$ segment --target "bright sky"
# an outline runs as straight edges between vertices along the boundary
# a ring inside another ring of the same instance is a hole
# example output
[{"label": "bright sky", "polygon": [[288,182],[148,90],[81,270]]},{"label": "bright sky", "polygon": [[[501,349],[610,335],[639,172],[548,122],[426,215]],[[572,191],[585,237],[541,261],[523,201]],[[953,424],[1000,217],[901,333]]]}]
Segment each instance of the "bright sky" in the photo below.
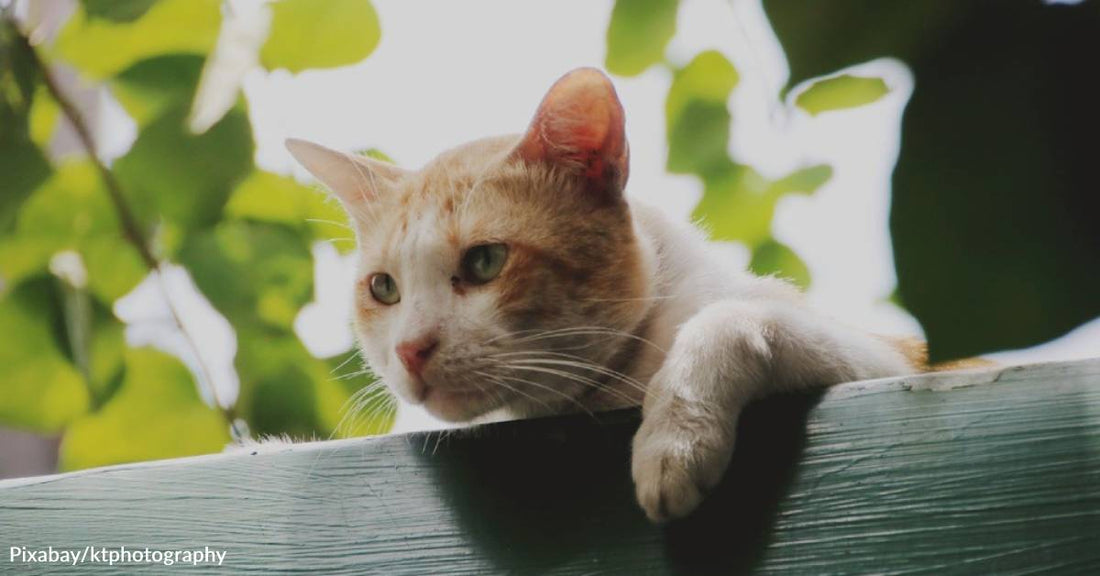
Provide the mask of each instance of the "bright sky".
[{"label": "bright sky", "polygon": [[[474,138],[522,131],[545,91],[557,77],[578,66],[602,66],[612,1],[564,0],[537,3],[490,0],[433,3],[375,0],[384,35],[378,50],[362,64],[335,70],[300,74],[252,72],[244,80],[262,167],[308,179],[281,145],[287,136],[309,139],[337,149],[356,150],[377,146],[406,167],[420,166],[441,150]],[[792,197],[780,203],[773,225],[774,234],[807,261],[813,280],[809,297],[827,312],[877,333],[919,333],[919,326],[907,313],[884,301],[896,285],[887,225],[890,171],[897,154],[900,115],[912,87],[911,75],[901,63],[886,60],[867,64],[868,70],[885,78],[893,92],[872,106],[813,117],[777,101],[778,87],[786,82],[786,64],[756,1],[697,0],[682,3],[678,32],[669,51],[671,61],[684,63],[700,50],[718,48],[735,64],[742,78],[731,100],[734,120],[732,146],[736,158],[773,177],[805,163],[827,162],[835,168],[832,180],[811,197]],[[628,195],[662,207],[671,217],[687,219],[702,193],[695,178],[665,174],[664,100],[672,75],[665,69],[653,69],[638,78],[614,79],[626,111],[632,161]],[[350,343],[351,265],[340,260],[329,245],[318,247],[318,303],[304,310],[297,327],[312,351],[326,354],[346,349]],[[231,329],[195,296],[183,273],[170,284],[215,371],[223,397],[234,397],[236,384],[231,369],[235,345]],[[165,310],[151,286],[144,285],[117,311],[137,324],[130,334],[137,341],[154,341],[178,351],[181,344],[163,331]],[[1012,362],[1081,357],[1100,351],[1100,322],[1094,322],[1061,341],[1000,358]],[[435,425],[418,410],[402,410],[399,431]],[[731,245],[730,257],[747,264],[748,251]]]}]

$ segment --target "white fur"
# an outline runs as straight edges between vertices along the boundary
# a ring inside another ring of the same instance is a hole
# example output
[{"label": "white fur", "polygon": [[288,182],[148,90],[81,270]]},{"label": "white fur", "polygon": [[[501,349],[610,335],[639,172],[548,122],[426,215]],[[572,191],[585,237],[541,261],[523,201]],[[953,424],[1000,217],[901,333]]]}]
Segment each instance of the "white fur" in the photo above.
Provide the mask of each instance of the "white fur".
[{"label": "white fur", "polygon": [[905,358],[884,341],[841,324],[803,305],[799,293],[786,283],[731,269],[696,229],[671,222],[651,207],[633,206],[639,232],[654,248],[654,285],[660,287],[645,338],[668,350],[667,357],[648,347],[635,361],[630,374],[648,384],[641,427],[634,440],[633,472],[638,500],[649,518],[657,522],[686,515],[695,509],[706,491],[720,480],[732,455],[738,415],[747,402],[774,391],[797,389],[912,372]]}]

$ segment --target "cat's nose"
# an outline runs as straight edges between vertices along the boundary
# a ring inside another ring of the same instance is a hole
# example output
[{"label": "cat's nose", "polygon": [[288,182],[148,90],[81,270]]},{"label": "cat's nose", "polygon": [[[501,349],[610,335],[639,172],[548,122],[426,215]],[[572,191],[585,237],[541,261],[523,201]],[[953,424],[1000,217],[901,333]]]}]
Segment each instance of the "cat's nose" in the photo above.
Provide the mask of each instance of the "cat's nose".
[{"label": "cat's nose", "polygon": [[408,340],[400,343],[396,346],[396,353],[405,367],[412,375],[419,376],[432,355],[437,348],[439,343],[438,339],[432,334],[412,340]]}]

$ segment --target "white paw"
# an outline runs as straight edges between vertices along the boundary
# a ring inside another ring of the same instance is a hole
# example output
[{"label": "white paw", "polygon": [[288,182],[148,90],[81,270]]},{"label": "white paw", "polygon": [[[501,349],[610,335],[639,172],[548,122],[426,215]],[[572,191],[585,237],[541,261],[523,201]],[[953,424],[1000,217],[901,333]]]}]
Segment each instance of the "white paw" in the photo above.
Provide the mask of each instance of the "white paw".
[{"label": "white paw", "polygon": [[696,509],[706,495],[721,479],[731,458],[734,443],[735,415],[725,415],[726,422],[705,410],[693,409],[685,403],[673,401],[657,408],[646,415],[633,443],[632,471],[638,501],[650,520],[659,523],[686,516]]}]

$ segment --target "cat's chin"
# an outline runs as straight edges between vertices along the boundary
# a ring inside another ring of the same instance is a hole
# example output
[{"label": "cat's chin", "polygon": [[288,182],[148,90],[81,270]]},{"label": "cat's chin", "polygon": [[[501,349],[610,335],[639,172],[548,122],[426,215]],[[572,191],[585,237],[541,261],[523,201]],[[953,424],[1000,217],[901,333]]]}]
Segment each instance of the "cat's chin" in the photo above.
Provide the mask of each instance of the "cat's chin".
[{"label": "cat's chin", "polygon": [[450,390],[428,387],[425,391],[421,400],[423,406],[431,415],[448,422],[467,422],[493,409],[491,399],[485,392],[476,390]]}]

